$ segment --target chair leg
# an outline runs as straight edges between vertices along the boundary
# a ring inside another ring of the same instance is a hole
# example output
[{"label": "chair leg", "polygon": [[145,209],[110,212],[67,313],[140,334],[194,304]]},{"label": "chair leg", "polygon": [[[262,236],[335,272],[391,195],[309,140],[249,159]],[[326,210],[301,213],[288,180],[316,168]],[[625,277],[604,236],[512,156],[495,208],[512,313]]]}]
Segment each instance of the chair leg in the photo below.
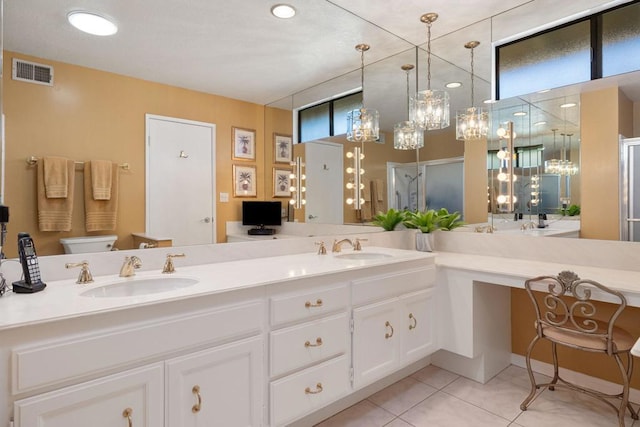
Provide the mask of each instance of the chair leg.
[{"label": "chair leg", "polygon": [[552,385],[557,383],[559,378],[558,358],[557,353],[557,346],[555,342],[552,342],[552,353],[553,361],[554,375],[550,384],[553,384],[548,387],[549,390],[554,391],[555,389],[556,388]]},{"label": "chair leg", "polygon": [[525,359],[526,361],[526,365],[531,384],[531,389],[529,394],[523,401],[520,406],[520,409],[523,411],[527,410],[528,405],[530,404],[535,394],[538,387],[535,381],[535,378],[531,366],[531,354],[532,350],[539,339],[539,335],[536,335],[531,342],[528,347]]},{"label": "chair leg", "polygon": [[[630,354],[632,353],[627,353],[627,369],[626,371],[628,383],[630,384],[631,378],[633,371],[634,357]],[[631,414],[632,419],[637,420],[639,419],[638,413],[632,406],[630,402],[627,402],[627,407],[629,410]]]},{"label": "chair leg", "polygon": [[613,355],[619,368],[622,375],[623,383],[623,389],[621,398],[622,400],[618,412],[619,426],[624,427],[625,424],[624,419],[626,411],[629,405],[629,374],[628,370],[624,365],[619,355],[617,353]]}]

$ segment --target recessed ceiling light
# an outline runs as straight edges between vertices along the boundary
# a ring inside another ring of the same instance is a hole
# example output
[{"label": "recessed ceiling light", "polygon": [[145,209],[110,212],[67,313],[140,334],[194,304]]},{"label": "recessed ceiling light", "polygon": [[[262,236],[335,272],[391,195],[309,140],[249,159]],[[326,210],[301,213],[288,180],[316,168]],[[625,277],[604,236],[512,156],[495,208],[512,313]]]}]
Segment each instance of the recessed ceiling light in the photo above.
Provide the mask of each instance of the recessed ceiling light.
[{"label": "recessed ceiling light", "polygon": [[513,115],[516,116],[526,116],[527,114],[527,113],[523,111],[518,111],[520,112],[514,112]]},{"label": "recessed ceiling light", "polygon": [[118,29],[116,25],[106,18],[97,14],[83,11],[75,11],[69,13],[67,16],[69,23],[79,30],[93,35],[104,36],[112,35],[116,33]]},{"label": "recessed ceiling light", "polygon": [[492,104],[498,102],[495,100],[491,99],[487,99],[482,102],[485,104]]},{"label": "recessed ceiling light", "polygon": [[458,82],[450,82],[445,85],[445,87],[452,89],[454,88],[458,88],[462,86],[462,83]]},{"label": "recessed ceiling light", "polygon": [[537,93],[541,94],[546,93],[550,91],[550,89],[544,89],[537,92]]},{"label": "recessed ceiling light", "polygon": [[271,9],[271,13],[275,16],[279,18],[286,19],[292,18],[296,14],[296,10],[292,6],[285,4],[276,4]]},{"label": "recessed ceiling light", "polygon": [[547,124],[547,122],[545,121],[537,121],[539,122],[535,122],[534,125],[535,126],[541,126]]},{"label": "recessed ceiling light", "polygon": [[560,105],[560,108],[571,108],[576,106],[578,104],[571,102],[569,103],[567,103]]}]

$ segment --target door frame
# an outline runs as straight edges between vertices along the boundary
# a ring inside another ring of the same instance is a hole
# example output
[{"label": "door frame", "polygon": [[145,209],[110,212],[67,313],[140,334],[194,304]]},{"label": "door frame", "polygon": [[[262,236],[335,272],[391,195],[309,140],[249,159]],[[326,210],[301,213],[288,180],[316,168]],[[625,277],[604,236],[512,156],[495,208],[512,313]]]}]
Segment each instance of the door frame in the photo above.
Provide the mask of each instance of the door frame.
[{"label": "door frame", "polygon": [[213,222],[212,223],[212,243],[217,243],[217,226],[216,191],[216,176],[217,172],[216,157],[216,124],[172,117],[146,113],[145,116],[145,231],[149,229],[150,225],[149,213],[150,211],[149,188],[150,184],[150,160],[149,156],[150,136],[149,132],[151,120],[160,120],[172,122],[206,127],[211,129],[212,140],[211,141],[211,163],[213,170],[211,176],[212,181],[211,183],[212,193],[211,197]]},{"label": "door frame", "polygon": [[[632,227],[628,221],[631,207],[631,201],[634,195],[633,192],[638,191],[637,189],[633,189],[631,185],[631,173],[632,169],[640,167],[634,163],[630,155],[632,147],[640,148],[640,138],[629,138],[619,135],[619,165],[620,169],[619,174],[620,181],[619,190],[620,211],[619,226],[619,237],[621,241],[629,241],[632,237],[630,232]],[[636,216],[640,215],[637,211],[634,215]]]}]

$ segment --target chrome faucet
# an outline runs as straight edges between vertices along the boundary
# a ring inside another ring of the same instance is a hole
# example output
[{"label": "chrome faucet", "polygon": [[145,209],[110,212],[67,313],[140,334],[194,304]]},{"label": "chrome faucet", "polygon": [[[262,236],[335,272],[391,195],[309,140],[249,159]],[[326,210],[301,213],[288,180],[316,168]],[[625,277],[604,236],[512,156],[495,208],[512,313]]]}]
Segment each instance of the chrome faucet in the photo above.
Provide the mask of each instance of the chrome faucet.
[{"label": "chrome faucet", "polygon": [[93,282],[92,274],[89,269],[89,265],[88,261],[84,261],[77,263],[69,263],[65,264],[65,268],[69,269],[70,268],[81,267],[81,271],[76,282],[78,284],[85,284]]},{"label": "chrome faucet", "polygon": [[339,241],[335,240],[334,241],[332,247],[332,252],[341,252],[341,245],[344,243],[350,243],[348,244],[352,247],[354,247],[353,242],[349,239],[346,238]]},{"label": "chrome faucet", "polygon": [[135,269],[139,269],[142,265],[142,261],[136,256],[126,256],[123,264],[120,271],[119,276],[122,277],[130,277],[135,275]]}]

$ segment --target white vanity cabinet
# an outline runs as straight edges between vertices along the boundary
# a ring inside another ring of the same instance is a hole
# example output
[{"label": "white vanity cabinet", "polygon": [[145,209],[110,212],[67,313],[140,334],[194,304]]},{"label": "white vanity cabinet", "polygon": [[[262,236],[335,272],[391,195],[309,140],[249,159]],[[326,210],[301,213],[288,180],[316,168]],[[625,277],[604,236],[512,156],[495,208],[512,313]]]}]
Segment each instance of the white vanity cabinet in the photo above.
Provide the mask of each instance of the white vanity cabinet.
[{"label": "white vanity cabinet", "polygon": [[435,322],[435,266],[353,281],[353,363],[354,375],[353,386],[357,389],[383,377],[437,350]]},{"label": "white vanity cabinet", "polygon": [[63,427],[76,426],[109,427],[117,426],[130,427],[155,427],[164,425],[164,375],[162,363],[156,363],[145,367],[124,372],[21,400],[15,402],[14,423],[15,427]]},{"label": "white vanity cabinet", "polygon": [[210,426],[241,427],[258,426],[262,425],[263,405],[263,337],[255,337],[250,339],[216,347],[166,361],[167,427],[185,427]]},{"label": "white vanity cabinet", "polygon": [[348,309],[349,303],[348,283],[336,283],[322,286],[303,287],[294,291],[276,292],[270,297],[271,322],[270,343],[270,422],[272,427],[282,426],[346,395],[350,390],[349,370],[350,366],[350,338]]}]

